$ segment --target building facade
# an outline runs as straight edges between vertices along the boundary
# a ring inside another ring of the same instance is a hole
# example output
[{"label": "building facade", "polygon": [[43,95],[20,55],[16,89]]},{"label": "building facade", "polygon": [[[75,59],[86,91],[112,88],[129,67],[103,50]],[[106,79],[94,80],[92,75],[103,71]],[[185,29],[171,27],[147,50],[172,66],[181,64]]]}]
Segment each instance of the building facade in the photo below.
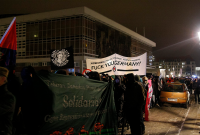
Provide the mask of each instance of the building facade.
[{"label": "building facade", "polygon": [[200,78],[200,67],[196,67],[196,77]]},{"label": "building facade", "polygon": [[[74,48],[74,52],[75,68],[76,72],[82,72],[86,67],[86,58],[101,58],[106,57],[114,53],[129,57],[134,56],[138,56],[146,52],[147,52],[147,65],[152,65],[152,47],[157,46],[154,42],[123,26],[100,14],[86,7],[78,7],[80,8],[67,9],[55,11],[33,14],[17,16],[16,18],[17,46],[17,70],[21,70],[22,67],[30,65],[38,69],[46,69],[50,70],[50,50],[57,49],[57,50],[71,46]],[[9,25],[13,18],[9,17],[9,18],[0,19],[0,38],[2,37]],[[69,71],[73,71],[75,69],[68,69]]]},{"label": "building facade", "polygon": [[184,77],[188,76],[190,77],[196,75],[196,66],[195,61],[187,59],[173,59],[169,60],[171,59],[165,60],[167,59],[163,59],[156,62],[156,61],[153,62],[153,66],[155,66],[157,70],[158,69],[165,69],[166,71],[166,77]]}]

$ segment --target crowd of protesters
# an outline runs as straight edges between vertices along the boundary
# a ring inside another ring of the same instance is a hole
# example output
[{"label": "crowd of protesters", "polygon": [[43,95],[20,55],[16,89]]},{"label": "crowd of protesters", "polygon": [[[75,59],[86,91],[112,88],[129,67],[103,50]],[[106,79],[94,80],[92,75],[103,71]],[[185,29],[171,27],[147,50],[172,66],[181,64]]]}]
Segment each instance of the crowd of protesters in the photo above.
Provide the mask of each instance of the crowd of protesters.
[{"label": "crowd of protesters", "polygon": [[[191,94],[193,89],[195,96],[195,101],[198,102],[200,101],[200,81],[196,78],[192,79],[188,78],[159,78],[159,76],[140,76],[132,74],[133,73],[121,76],[116,76],[114,75],[110,76],[107,74],[100,74],[97,72],[90,72],[84,75],[77,73],[69,73],[65,70],[59,70],[54,73],[58,74],[80,76],[90,79],[113,83],[114,87],[114,95],[116,110],[118,118],[118,127],[122,127],[125,126],[126,122],[130,124],[131,133],[135,135],[141,135],[145,133],[145,129],[144,120],[148,121],[148,110],[156,106],[160,106],[159,100],[160,92],[164,84],[172,82],[177,82],[185,83],[189,90]],[[13,73],[8,71],[6,68],[0,67],[0,135],[11,135],[24,134],[33,135],[37,134],[38,129],[37,125],[37,121],[36,117],[30,117],[30,115],[38,112],[34,111],[37,107],[34,101],[29,101],[29,96],[33,90],[31,86],[33,84],[32,79],[32,75],[34,71],[34,67],[28,66],[30,67],[24,67],[21,72],[22,84],[19,80]]]}]

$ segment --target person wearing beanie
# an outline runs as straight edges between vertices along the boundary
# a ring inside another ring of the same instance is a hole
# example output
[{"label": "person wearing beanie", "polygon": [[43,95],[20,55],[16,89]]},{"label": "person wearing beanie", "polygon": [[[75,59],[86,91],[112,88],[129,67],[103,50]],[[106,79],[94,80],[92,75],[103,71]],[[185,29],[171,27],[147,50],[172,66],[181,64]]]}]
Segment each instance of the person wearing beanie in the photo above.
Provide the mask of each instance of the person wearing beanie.
[{"label": "person wearing beanie", "polygon": [[139,75],[135,75],[135,81],[139,82],[140,80],[140,76]]},{"label": "person wearing beanie", "polygon": [[4,68],[5,67],[0,67],[0,135],[12,135],[12,122],[15,109],[15,105],[16,103],[15,98],[13,94],[7,90],[7,78],[9,73],[8,69]]},{"label": "person wearing beanie", "polygon": [[130,125],[131,130],[131,134],[135,134],[140,135],[144,134],[143,121],[142,116],[143,118],[143,113],[142,108],[144,104],[145,100],[146,96],[145,98],[144,91],[142,85],[135,80],[134,74],[130,73],[132,74],[127,74],[127,77],[126,90],[124,94],[124,110],[126,118]]},{"label": "person wearing beanie", "polygon": [[115,79],[115,75],[111,75],[111,79],[114,80]]}]

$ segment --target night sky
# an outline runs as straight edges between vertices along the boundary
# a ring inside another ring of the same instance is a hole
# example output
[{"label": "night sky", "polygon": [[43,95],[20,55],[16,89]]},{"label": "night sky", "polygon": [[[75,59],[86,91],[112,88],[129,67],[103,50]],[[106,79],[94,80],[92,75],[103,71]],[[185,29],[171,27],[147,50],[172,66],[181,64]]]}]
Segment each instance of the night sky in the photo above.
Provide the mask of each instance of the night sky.
[{"label": "night sky", "polygon": [[156,58],[167,57],[176,58],[184,56],[191,56],[196,62],[198,67],[200,64],[200,44],[199,40],[197,36],[197,32],[200,31],[200,0],[1,0],[0,9],[0,15],[5,14],[23,14],[36,13],[57,10],[78,7],[85,6],[115,21],[134,31],[135,31],[137,26],[137,32],[142,35],[144,35],[143,31],[143,27],[145,27],[145,37],[155,42],[157,46],[153,49],[153,53]]}]

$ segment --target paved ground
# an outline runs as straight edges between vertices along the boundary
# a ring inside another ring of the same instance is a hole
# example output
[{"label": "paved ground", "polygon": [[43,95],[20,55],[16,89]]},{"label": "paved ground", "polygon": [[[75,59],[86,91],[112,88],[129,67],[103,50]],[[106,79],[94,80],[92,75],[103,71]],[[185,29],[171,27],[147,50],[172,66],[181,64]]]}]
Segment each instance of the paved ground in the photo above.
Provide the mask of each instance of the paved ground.
[{"label": "paved ground", "polygon": [[[177,105],[164,104],[162,107],[156,107],[152,109],[150,109],[149,120],[149,122],[144,122],[146,128],[145,133],[145,135],[200,135],[199,133],[200,131],[200,104],[196,104],[194,101],[194,97],[192,94],[191,99],[191,103],[188,109],[185,109],[183,106]],[[129,134],[130,134],[130,130],[127,130],[125,127],[125,130],[124,135]]]}]

